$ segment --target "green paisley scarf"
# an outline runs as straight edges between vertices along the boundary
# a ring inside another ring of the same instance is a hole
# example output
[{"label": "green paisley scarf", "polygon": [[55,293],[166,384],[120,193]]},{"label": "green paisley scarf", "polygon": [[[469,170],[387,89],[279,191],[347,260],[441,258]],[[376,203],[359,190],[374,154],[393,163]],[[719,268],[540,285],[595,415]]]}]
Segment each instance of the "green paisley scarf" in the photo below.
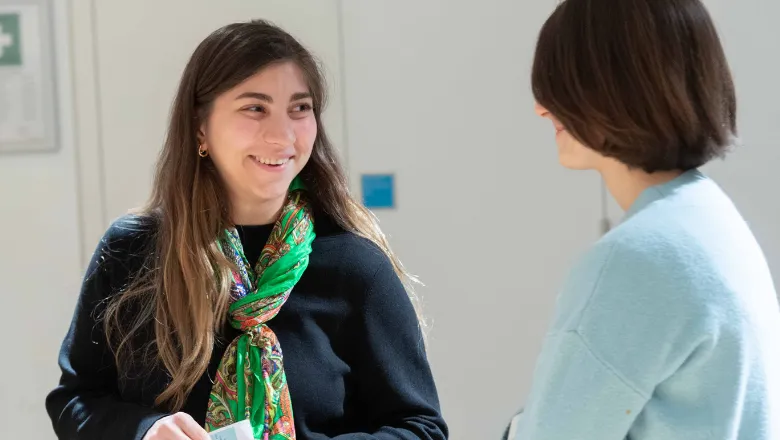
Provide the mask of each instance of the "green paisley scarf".
[{"label": "green paisley scarf", "polygon": [[276,223],[254,269],[249,268],[237,231],[233,228],[225,231],[225,236],[220,243],[225,254],[239,269],[233,273],[232,303],[229,310],[232,327],[245,332],[230,344],[220,362],[208,404],[205,428],[209,432],[248,418],[251,423],[255,439],[270,440],[293,440],[295,435],[292,407],[283,362],[282,352],[276,334],[265,324],[277,314],[308,265],[312,242],[315,236],[312,213],[300,183],[297,178],[293,183],[279,219]]}]

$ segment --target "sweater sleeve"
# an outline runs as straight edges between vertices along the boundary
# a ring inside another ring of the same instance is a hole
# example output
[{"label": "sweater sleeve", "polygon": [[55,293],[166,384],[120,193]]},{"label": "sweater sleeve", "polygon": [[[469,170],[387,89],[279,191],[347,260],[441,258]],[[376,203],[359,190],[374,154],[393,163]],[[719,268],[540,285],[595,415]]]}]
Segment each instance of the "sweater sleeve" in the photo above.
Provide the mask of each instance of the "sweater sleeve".
[{"label": "sweater sleeve", "polygon": [[625,439],[633,422],[648,398],[625,382],[616,372],[597,357],[576,331],[549,334],[537,364],[532,391],[526,409],[517,422],[515,440],[564,440],[578,438],[588,439],[619,440]]},{"label": "sweater sleeve", "polygon": [[117,440],[141,440],[153,423],[166,415],[151,408],[128,402],[123,402],[119,395],[117,370],[113,355],[106,342],[102,324],[98,319],[113,288],[112,278],[126,278],[126,263],[133,251],[121,245],[128,231],[126,227],[115,224],[107,232],[94,253],[84,279],[71,324],[62,344],[59,359],[61,374],[59,385],[46,397],[46,407],[58,439],[65,440],[94,440],[110,438]]},{"label": "sweater sleeve", "polygon": [[402,284],[388,259],[382,255],[380,264],[368,286],[367,291],[359,293],[363,300],[358,312],[360,316],[355,332],[357,357],[353,369],[358,376],[357,385],[360,390],[359,398],[364,410],[366,432],[339,435],[333,440],[442,440],[448,437],[448,429],[441,415],[436,388],[426,354],[423,337],[414,308]]}]

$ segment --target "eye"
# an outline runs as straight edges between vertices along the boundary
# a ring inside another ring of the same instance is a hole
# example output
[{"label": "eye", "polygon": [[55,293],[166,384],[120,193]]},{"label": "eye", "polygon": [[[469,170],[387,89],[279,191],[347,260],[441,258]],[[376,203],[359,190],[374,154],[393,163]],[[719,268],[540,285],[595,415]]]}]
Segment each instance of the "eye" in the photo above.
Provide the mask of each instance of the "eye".
[{"label": "eye", "polygon": [[297,104],[292,107],[292,112],[297,113],[303,113],[308,112],[313,110],[313,106],[311,104],[307,103],[299,103],[301,104]]},{"label": "eye", "polygon": [[262,106],[258,105],[254,105],[246,107],[242,110],[254,113],[265,113],[266,109]]}]

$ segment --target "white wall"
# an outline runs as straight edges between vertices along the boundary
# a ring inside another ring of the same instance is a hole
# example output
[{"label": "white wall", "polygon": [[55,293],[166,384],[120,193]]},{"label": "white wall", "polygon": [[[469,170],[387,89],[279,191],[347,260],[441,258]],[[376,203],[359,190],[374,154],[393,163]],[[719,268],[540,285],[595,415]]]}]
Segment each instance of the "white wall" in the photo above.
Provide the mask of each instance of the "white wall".
[{"label": "white wall", "polygon": [[78,206],[77,199],[70,64],[66,22],[67,10],[64,2],[54,2],[55,29],[57,57],[59,131],[60,143],[59,150],[53,153],[0,155],[0,231],[0,281],[0,331],[4,361],[0,365],[0,420],[3,438],[53,439],[42,399],[56,382],[58,371],[56,360],[63,332],[71,318],[65,310],[72,310],[74,294],[80,282]]},{"label": "white wall", "polygon": [[344,0],[344,18],[348,136],[350,140],[350,169],[354,183],[363,172],[396,172],[399,210],[377,213],[404,263],[428,285],[421,291],[433,326],[430,337],[430,356],[453,439],[497,439],[509,417],[519,408],[529,387],[533,363],[553,305],[556,288],[571,258],[599,234],[598,181],[594,175],[564,172],[557,164],[552,128],[534,116],[529,81],[531,55],[537,31],[555,2],[412,0],[372,1]]},{"label": "white wall", "polygon": [[708,170],[732,196],[753,230],[763,248],[778,286],[780,282],[780,179],[778,172],[780,165],[780,69],[780,30],[776,20],[780,13],[780,3],[766,0],[743,0],[739,2],[724,0],[710,0],[711,8],[720,30],[734,76],[738,98],[738,121],[742,145],[738,147],[725,161],[714,163]]}]

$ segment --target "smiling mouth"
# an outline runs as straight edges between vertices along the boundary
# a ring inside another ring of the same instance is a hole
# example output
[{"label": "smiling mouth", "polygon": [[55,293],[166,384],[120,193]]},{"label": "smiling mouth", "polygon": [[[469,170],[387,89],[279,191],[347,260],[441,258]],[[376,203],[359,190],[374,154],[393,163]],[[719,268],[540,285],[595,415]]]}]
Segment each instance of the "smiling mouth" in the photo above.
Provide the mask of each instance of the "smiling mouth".
[{"label": "smiling mouth", "polygon": [[273,167],[281,167],[287,164],[293,158],[291,157],[274,159],[272,158],[267,158],[256,156],[250,156],[256,163]]}]

